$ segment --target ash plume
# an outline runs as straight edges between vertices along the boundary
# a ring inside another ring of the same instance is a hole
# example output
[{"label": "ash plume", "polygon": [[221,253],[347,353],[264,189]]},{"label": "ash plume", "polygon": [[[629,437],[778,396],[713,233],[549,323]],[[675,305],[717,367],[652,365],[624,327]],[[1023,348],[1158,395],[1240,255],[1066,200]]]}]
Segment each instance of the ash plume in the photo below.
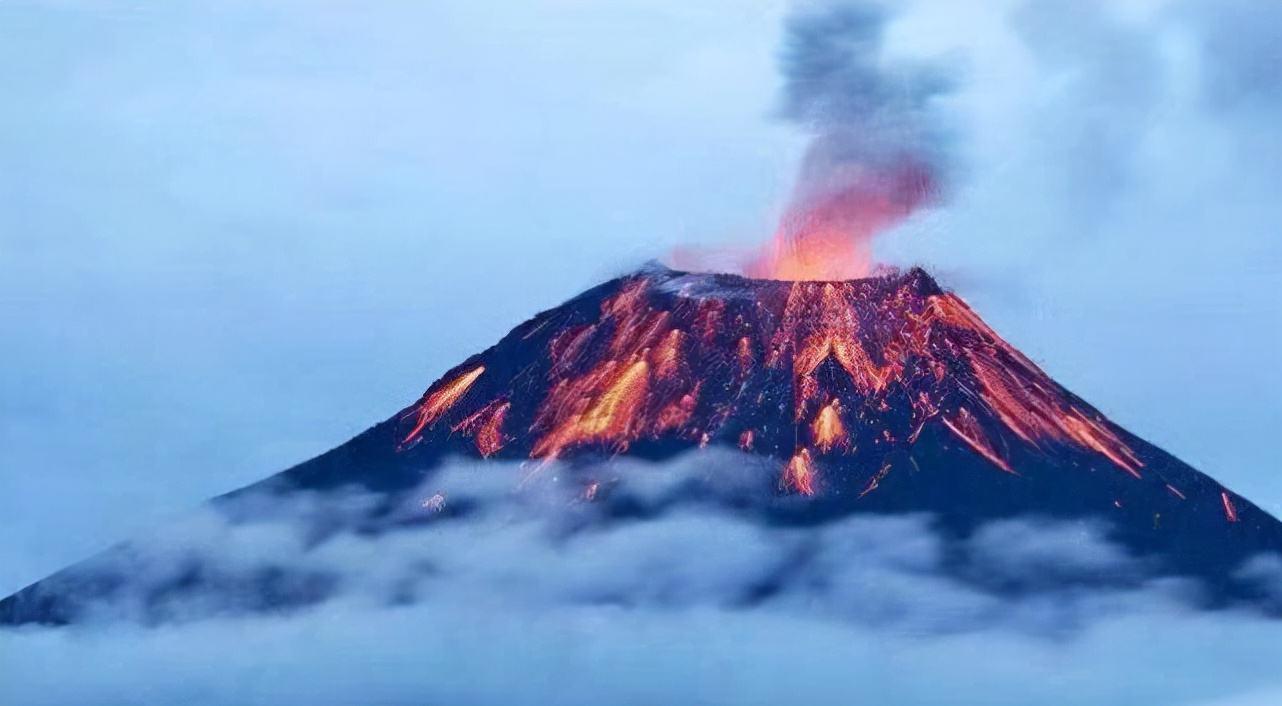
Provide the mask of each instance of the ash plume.
[{"label": "ash plume", "polygon": [[834,279],[863,276],[871,269],[871,237],[940,197],[947,168],[946,130],[933,104],[953,88],[952,74],[937,64],[888,60],[883,53],[890,13],[880,4],[857,2],[827,2],[801,6],[788,18],[781,62],[784,84],[780,116],[812,134],[789,205],[770,248],[749,268],[751,274],[788,279]]}]

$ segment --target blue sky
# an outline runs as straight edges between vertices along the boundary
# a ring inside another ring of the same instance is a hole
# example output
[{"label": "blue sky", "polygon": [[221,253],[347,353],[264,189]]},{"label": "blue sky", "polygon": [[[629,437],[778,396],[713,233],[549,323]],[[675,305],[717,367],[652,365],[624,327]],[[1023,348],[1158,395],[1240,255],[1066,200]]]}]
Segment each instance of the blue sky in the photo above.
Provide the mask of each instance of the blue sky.
[{"label": "blue sky", "polygon": [[[0,338],[5,346],[0,392],[0,594],[198,503],[332,447],[409,402],[440,372],[535,312],[678,245],[749,244],[765,238],[787,197],[805,139],[778,118],[776,57],[786,2],[543,1],[512,4],[281,2],[268,6],[234,0],[222,3],[12,2],[0,6],[0,164]],[[1282,420],[1280,273],[1282,102],[1278,12],[1259,2],[993,2],[980,9],[926,0],[906,4],[888,34],[892,55],[950,62],[962,77],[948,107],[956,137],[957,175],[951,201],[882,239],[887,261],[925,264],[1055,377],[1122,423],[1274,511],[1282,511],[1275,433]]]}]

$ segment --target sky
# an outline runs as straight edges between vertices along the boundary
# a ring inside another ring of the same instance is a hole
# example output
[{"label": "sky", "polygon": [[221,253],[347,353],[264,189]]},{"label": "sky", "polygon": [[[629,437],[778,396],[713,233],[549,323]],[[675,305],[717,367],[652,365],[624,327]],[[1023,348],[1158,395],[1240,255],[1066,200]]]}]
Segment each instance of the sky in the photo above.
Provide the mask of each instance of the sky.
[{"label": "sky", "polygon": [[[787,201],[806,138],[779,115],[778,52],[786,1],[702,2],[544,0],[518,3],[178,2],[160,4],[67,1],[0,4],[0,164],[0,476],[0,593],[8,593],[94,551],[340,443],[412,401],[440,373],[524,320],[598,282],[683,246],[746,246],[765,240]],[[1275,196],[1282,166],[1282,10],[1251,0],[961,3],[923,0],[903,3],[888,30],[886,51],[895,58],[945,63],[958,77],[946,106],[956,170],[947,200],[878,240],[885,262],[925,265],[1051,375],[1122,424],[1276,513],[1282,512],[1282,483],[1274,437],[1282,417],[1282,304],[1274,291],[1282,271],[1282,204]]]}]

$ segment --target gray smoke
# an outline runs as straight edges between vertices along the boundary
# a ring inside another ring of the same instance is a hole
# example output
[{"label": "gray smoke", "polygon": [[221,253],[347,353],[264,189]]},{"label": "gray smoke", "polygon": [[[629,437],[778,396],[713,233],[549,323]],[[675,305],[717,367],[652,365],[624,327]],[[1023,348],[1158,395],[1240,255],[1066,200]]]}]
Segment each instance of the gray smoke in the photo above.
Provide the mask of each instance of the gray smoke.
[{"label": "gray smoke", "polygon": [[[945,175],[947,160],[947,133],[935,103],[954,88],[953,74],[940,64],[890,61],[883,54],[890,13],[880,4],[860,2],[825,2],[803,5],[788,19],[781,66],[785,81],[781,116],[804,127],[813,135],[799,177],[792,211],[822,209],[825,217],[844,220],[869,217],[901,217],[939,194]],[[881,213],[889,205],[892,214]]]}]

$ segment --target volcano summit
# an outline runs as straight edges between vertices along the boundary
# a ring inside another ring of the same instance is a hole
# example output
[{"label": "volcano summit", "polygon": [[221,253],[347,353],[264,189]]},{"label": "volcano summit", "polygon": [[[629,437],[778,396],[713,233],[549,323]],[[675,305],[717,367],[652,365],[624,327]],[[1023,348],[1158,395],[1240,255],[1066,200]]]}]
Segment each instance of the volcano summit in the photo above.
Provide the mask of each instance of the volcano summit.
[{"label": "volcano summit", "polygon": [[[943,290],[921,269],[849,281],[783,281],[680,272],[653,266],[590,290],[516,327],[497,344],[452,368],[409,407],[328,453],[212,502],[219,509],[251,494],[283,497],[357,487],[380,498],[364,519],[383,518],[426,485],[444,464],[459,457],[522,462],[527,477],[555,469],[579,488],[578,500],[602,505],[606,522],[627,522],[651,512],[610,493],[621,472],[610,461],[622,456],[656,460],[722,447],[771,467],[772,480],[753,497],[716,494],[727,458],[700,470],[703,487],[737,513],[769,526],[812,528],[855,514],[929,516],[940,534],[959,542],[988,522],[1030,516],[1106,529],[1107,537],[1142,561],[1144,575],[1196,580],[1200,605],[1264,604],[1262,591],[1241,571],[1254,557],[1282,552],[1282,523],[1207,476],[1120,428],[1058,384],[994,332],[957,296]],[[101,557],[65,570],[0,602],[1,622],[75,622],[130,583],[125,571]],[[248,609],[272,609],[324,600],[324,578],[280,588],[279,580],[259,573],[250,579]],[[201,566],[195,566],[148,592],[155,601],[217,581]],[[422,502],[424,509],[467,513],[439,495]],[[107,552],[107,557],[137,551],[133,543]],[[390,532],[399,524],[373,523],[369,531]],[[994,591],[1019,591],[1019,585],[991,585]]]}]

